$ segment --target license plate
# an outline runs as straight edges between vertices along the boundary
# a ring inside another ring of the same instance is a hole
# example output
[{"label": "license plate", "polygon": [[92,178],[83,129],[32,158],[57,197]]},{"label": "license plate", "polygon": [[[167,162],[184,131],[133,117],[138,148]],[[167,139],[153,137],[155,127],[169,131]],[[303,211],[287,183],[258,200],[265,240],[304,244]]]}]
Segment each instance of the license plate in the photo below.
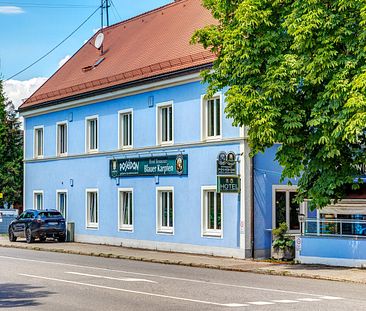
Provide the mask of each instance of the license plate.
[{"label": "license plate", "polygon": [[48,225],[58,225],[58,222],[48,222]]}]

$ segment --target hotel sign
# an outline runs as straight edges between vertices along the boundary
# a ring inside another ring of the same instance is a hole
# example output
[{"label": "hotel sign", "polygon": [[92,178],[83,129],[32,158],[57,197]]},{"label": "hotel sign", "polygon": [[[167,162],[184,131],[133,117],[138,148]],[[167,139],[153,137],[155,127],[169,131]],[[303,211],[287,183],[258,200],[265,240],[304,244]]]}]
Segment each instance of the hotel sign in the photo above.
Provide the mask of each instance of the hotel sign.
[{"label": "hotel sign", "polygon": [[188,155],[178,154],[180,155],[164,156],[151,157],[141,158],[136,158],[116,159],[110,160],[110,177],[114,178],[119,177],[142,176],[173,176],[188,175]]},{"label": "hotel sign", "polygon": [[238,176],[217,176],[217,192],[220,193],[239,193],[240,191],[240,177]]}]

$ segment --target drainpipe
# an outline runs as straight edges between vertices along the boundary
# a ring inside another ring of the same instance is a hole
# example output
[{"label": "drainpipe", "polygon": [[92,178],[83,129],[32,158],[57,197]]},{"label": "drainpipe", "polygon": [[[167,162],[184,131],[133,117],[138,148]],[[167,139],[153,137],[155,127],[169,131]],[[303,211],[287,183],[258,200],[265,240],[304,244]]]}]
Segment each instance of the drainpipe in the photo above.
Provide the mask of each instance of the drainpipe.
[{"label": "drainpipe", "polygon": [[250,157],[250,185],[251,193],[250,200],[251,220],[251,247],[252,257],[254,260],[255,256],[255,231],[254,226],[255,222],[254,207],[254,161],[253,157]]}]

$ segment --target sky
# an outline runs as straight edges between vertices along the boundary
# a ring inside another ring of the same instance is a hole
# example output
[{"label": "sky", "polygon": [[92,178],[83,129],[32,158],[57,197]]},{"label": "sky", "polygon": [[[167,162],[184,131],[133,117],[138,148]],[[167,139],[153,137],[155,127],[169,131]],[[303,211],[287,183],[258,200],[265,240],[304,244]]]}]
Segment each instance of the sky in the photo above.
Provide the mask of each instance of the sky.
[{"label": "sky", "polygon": [[[18,107],[24,99],[29,96],[69,58],[101,27],[101,21],[100,10],[93,15],[75,34],[48,56],[31,68],[8,81],[11,76],[22,70],[53,48],[69,35],[93,13],[101,3],[101,0],[0,0],[0,78],[4,81],[4,89],[7,96]],[[175,0],[113,0],[109,12],[110,24],[113,24],[174,1]]]}]

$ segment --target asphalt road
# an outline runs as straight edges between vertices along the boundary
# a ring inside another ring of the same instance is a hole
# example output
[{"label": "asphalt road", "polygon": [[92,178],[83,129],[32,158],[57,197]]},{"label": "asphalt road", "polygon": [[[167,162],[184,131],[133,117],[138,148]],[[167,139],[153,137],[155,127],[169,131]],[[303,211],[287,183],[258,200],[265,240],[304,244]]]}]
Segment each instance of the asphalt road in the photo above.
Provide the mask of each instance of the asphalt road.
[{"label": "asphalt road", "polygon": [[181,310],[310,310],[366,310],[366,285],[262,275],[248,273],[232,272],[122,260],[4,248],[0,248],[0,309],[21,310]]}]

